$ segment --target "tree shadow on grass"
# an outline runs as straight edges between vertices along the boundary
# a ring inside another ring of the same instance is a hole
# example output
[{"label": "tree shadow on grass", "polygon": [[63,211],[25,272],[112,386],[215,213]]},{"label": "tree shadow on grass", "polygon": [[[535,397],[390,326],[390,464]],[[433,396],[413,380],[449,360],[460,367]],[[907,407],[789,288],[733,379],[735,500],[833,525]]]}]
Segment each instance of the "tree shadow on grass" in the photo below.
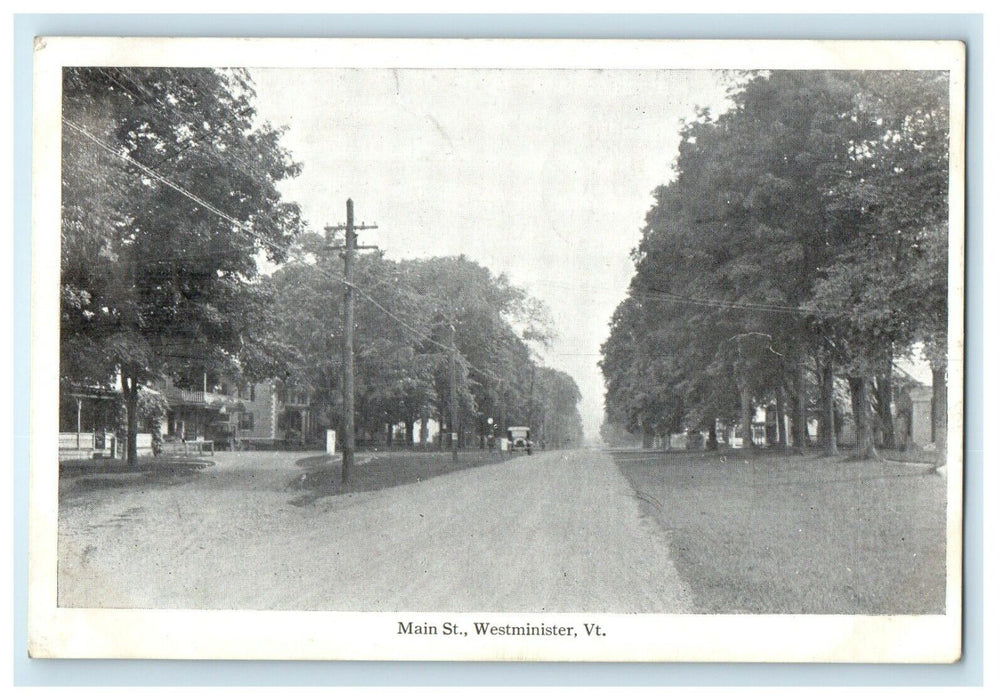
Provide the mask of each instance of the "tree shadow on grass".
[{"label": "tree shadow on grass", "polygon": [[154,458],[140,461],[135,467],[131,467],[121,460],[100,460],[69,462],[60,465],[60,498],[68,498],[108,490],[135,487],[172,486],[190,482],[198,478],[201,471],[214,463],[208,460],[184,459],[162,459]]},{"label": "tree shadow on grass", "polygon": [[306,457],[295,462],[305,471],[288,482],[287,489],[302,492],[289,502],[293,505],[310,506],[323,497],[375,491],[425,480],[456,471],[496,463],[501,460],[486,451],[460,453],[458,460],[454,462],[449,453],[380,453],[369,455],[357,455],[354,469],[347,483],[342,482],[341,459],[327,455]]},{"label": "tree shadow on grass", "polygon": [[[361,488],[358,477],[347,483],[342,483],[342,469],[340,457],[325,454],[302,458],[296,461],[296,465],[305,471],[288,481],[287,490],[302,492],[289,502],[296,506],[310,506],[323,497],[359,492],[373,489]],[[357,469],[371,460],[370,456],[357,456],[355,465]]]}]

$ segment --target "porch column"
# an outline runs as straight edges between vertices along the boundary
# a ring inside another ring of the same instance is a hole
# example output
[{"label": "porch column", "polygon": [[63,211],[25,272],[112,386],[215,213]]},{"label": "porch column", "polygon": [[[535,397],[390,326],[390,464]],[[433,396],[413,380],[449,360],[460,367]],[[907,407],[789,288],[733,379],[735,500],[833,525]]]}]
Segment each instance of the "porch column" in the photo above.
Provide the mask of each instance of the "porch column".
[{"label": "porch column", "polygon": [[80,448],[81,422],[82,402],[81,397],[76,399],[77,407],[76,434],[76,446],[79,451]]}]

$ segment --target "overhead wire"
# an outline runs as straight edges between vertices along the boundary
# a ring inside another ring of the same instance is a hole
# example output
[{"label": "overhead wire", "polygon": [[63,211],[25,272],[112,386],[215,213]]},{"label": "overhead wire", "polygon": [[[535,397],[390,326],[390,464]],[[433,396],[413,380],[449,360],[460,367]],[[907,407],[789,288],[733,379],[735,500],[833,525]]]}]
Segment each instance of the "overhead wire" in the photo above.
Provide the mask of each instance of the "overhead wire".
[{"label": "overhead wire", "polygon": [[[784,305],[695,297],[653,288],[634,291],[636,296],[645,299],[681,303],[700,307],[732,310],[805,315],[813,315],[813,311],[804,308]],[[181,194],[240,229],[252,235],[255,240],[275,250],[279,247],[260,237],[249,227],[188,190],[172,182],[149,167],[106,144],[83,128],[64,118],[63,122],[113,155],[127,161],[151,177]],[[405,329],[424,341],[449,353],[457,350],[439,342],[430,335],[416,328],[376,300],[362,287],[326,270],[317,268],[322,274],[339,283],[351,287],[372,304]],[[155,96],[139,82],[119,68],[118,77],[133,87],[135,91],[142,94],[150,105],[159,108],[164,108],[184,120],[180,111]],[[485,378],[500,383],[504,381],[497,375],[472,364],[461,353],[457,352],[466,367]],[[264,174],[262,170],[233,152],[227,155],[260,177]],[[114,83],[127,92],[132,93],[128,86],[115,78],[110,69],[98,68]],[[232,166],[216,149],[206,148],[205,152],[222,164]],[[188,77],[203,90],[207,89],[199,74],[191,73]],[[210,255],[193,254],[189,256],[175,256],[174,259],[201,259]],[[557,353],[562,356],[587,355],[587,353]],[[389,282],[389,278],[377,282],[377,287]],[[200,141],[198,146],[206,146]]]},{"label": "overhead wire", "polygon": [[[700,307],[773,313],[786,313],[804,315],[810,315],[814,312],[802,308],[757,302],[745,302],[693,297],[658,289],[650,288],[636,292],[638,297],[660,301],[674,301]],[[183,120],[185,115],[171,105],[166,105],[138,82],[126,75],[124,71],[119,70],[120,77],[146,96],[149,105],[164,107]],[[217,210],[213,209],[190,192],[179,190],[224,218],[246,230],[239,222]],[[229,155],[256,173],[259,177],[263,175],[262,171],[241,158],[235,153]],[[115,79],[108,69],[97,69],[126,91],[130,91],[127,87]],[[207,152],[223,165],[229,165],[217,151],[211,149]],[[203,89],[207,89],[205,83],[194,72],[189,77]],[[173,184],[158,176],[158,180],[178,190]],[[138,164],[134,159],[129,159],[149,173],[150,169]],[[361,294],[365,294],[361,288],[355,287]],[[269,241],[261,241],[268,246]],[[375,300],[370,297],[370,301],[375,304]],[[406,327],[405,323],[396,319]],[[191,259],[197,259],[197,255]],[[384,309],[385,313],[391,313]]]},{"label": "overhead wire", "polygon": [[[123,68],[116,68],[118,75],[146,97],[146,103],[158,109],[165,109],[175,115],[183,123],[189,120],[182,112],[172,105],[154,95],[140,82],[129,76]],[[228,152],[228,158],[236,161],[255,173],[259,178],[268,176],[263,170],[243,158],[235,152]],[[196,84],[207,94],[211,94],[213,89],[209,88],[196,71],[186,71],[186,77]],[[202,151],[213,157],[224,166],[232,167],[233,163],[229,161],[225,161],[216,149],[207,148]],[[97,70],[128,92],[132,92],[128,87],[117,81],[111,73],[112,69],[99,67]],[[201,140],[197,140],[196,145],[201,146],[207,145]],[[173,156],[181,155],[180,151]],[[211,132],[207,132],[206,136],[211,135]]]},{"label": "overhead wire", "polygon": [[[272,245],[270,241],[261,239],[249,228],[185,189],[170,182],[146,166],[122,153],[117,152],[77,125],[72,125],[79,131],[117,157],[123,157],[156,179],[249,233],[264,245],[272,247],[273,251],[279,250],[278,246]],[[390,317],[422,339],[449,352],[455,351],[414,328],[385,308],[363,289],[357,285],[348,283],[345,279],[329,273],[330,278],[352,287]],[[128,76],[123,69],[118,69],[119,76],[148,98],[146,103],[158,108],[165,108],[184,122],[186,118],[178,109],[153,95],[140,83]],[[462,354],[458,352],[465,366],[486,378],[501,383],[502,379],[493,373],[470,363]],[[261,177],[267,175],[261,170],[232,152],[229,156],[247,167]],[[97,68],[122,89],[132,93],[130,89],[111,74],[110,69]],[[204,90],[210,91],[197,73],[192,72],[185,75]],[[230,167],[233,163],[227,162],[215,149],[208,149],[208,153],[222,165]],[[193,256],[189,259],[199,259],[199,256]]]},{"label": "overhead wire", "polygon": [[[231,216],[214,205],[133,158],[128,154],[114,148],[79,125],[64,117],[62,122],[107,152],[133,165],[149,176],[187,198],[241,230],[251,235],[255,241],[275,251],[282,251],[279,246],[263,238],[247,225]],[[744,302],[688,296],[664,290],[651,288],[644,290],[636,290],[635,295],[641,298],[682,303],[708,308],[806,315],[812,315],[812,311],[798,307],[752,302]],[[455,352],[456,350],[436,340],[430,335],[418,329],[387,308],[360,286],[322,268],[315,268],[323,275],[339,283],[351,287],[365,299],[405,329],[420,339],[447,352]],[[458,353],[466,367],[485,378],[499,383],[503,381],[498,375],[475,365]],[[141,85],[122,73],[121,77],[158,106],[166,106]],[[229,155],[261,177],[262,171],[235,154]],[[230,166],[217,151],[211,149],[207,152],[222,164]],[[104,69],[99,69],[124,90],[129,88]],[[180,258],[193,260],[209,257],[208,253],[204,255],[194,254]],[[179,111],[172,106],[165,107],[177,116],[183,117]],[[204,83],[192,75],[192,80],[204,87]],[[390,281],[386,278],[377,283],[378,287]]]},{"label": "overhead wire", "polygon": [[805,315],[813,315],[813,311],[800,307],[754,302],[747,302],[686,296],[682,294],[650,288],[635,292],[637,297],[659,301],[674,301],[704,307],[734,310],[755,311],[771,313],[781,313]]},{"label": "overhead wire", "polygon": [[[257,242],[276,251],[280,250],[279,246],[261,237],[251,228],[185,188],[173,182],[125,153],[118,150],[91,133],[84,127],[62,116],[63,123],[89,140],[108,153],[133,165],[149,176],[206,209],[241,230],[251,235]],[[466,367],[485,378],[498,382],[504,381],[492,372],[476,366],[455,349],[436,340],[430,335],[419,330],[392,312],[371,296],[366,290],[342,277],[322,268],[316,268],[318,272],[340,283],[350,287],[416,337],[448,352],[456,352]]]}]

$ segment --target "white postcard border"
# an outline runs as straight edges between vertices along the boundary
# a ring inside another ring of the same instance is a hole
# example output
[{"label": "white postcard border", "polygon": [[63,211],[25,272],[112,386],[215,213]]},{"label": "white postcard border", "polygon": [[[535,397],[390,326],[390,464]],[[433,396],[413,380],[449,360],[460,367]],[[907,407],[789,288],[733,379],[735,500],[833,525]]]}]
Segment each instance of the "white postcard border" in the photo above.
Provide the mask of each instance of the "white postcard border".
[{"label": "white postcard border", "polygon": [[[459,660],[888,662],[939,663],[957,660],[961,647],[962,470],[964,265],[964,46],[958,42],[581,40],[63,38],[40,38],[36,43],[34,114],[30,438],[29,560],[29,648],[34,657]],[[52,417],[58,414],[58,341],[60,129],[60,72],[63,65],[136,65],[298,67],[630,68],[638,69],[725,68],[776,69],[951,69],[952,142],[950,192],[949,414],[947,486],[948,514],[948,569],[945,616],[848,616],[507,614],[381,613],[65,609],[56,607],[57,439]],[[397,634],[397,623],[411,620],[469,626],[482,619],[494,624],[601,625],[607,636],[569,639],[411,637]]]}]

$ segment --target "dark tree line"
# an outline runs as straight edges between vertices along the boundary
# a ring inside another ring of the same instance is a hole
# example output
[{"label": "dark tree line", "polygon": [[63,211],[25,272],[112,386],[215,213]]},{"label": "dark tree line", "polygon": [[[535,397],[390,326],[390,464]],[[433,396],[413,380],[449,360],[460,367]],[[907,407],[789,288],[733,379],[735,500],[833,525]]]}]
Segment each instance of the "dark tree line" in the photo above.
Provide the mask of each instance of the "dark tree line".
[{"label": "dark tree line", "polygon": [[[465,257],[392,261],[378,253],[360,256],[355,278],[361,292],[356,309],[356,424],[372,436],[404,423],[407,444],[415,443],[414,426],[419,425],[418,443],[427,444],[431,421],[442,427],[440,434],[454,432],[479,439],[501,434],[508,425],[530,425],[534,439],[549,438],[552,445],[579,445],[583,431],[577,405],[581,395],[573,379],[536,361],[533,345],[549,343],[550,321],[544,308],[521,289]],[[323,425],[341,430],[342,402],[342,349],[341,260],[325,251],[320,236],[304,235],[299,255],[271,277],[278,292],[277,317],[281,335],[298,350],[288,368],[288,380],[311,392],[311,402]],[[455,355],[459,426],[451,426],[450,355]]]},{"label": "dark tree line", "polygon": [[922,347],[934,380],[937,442],[944,448],[947,306],[948,74],[914,71],[880,72],[777,72],[752,76],[732,94],[732,107],[715,119],[706,111],[684,126],[672,181],[658,187],[634,256],[636,271],[627,297],[614,314],[602,358],[608,417],[632,431],[652,434],[708,426],[713,439],[716,418],[739,425],[745,444],[750,444],[752,407],[772,403],[791,420],[794,448],[804,446],[809,412],[818,417],[821,442],[829,453],[836,453],[835,382],[845,380],[851,396],[859,457],[875,454],[874,411],[878,411],[884,440],[892,439],[890,403],[894,361]]}]

